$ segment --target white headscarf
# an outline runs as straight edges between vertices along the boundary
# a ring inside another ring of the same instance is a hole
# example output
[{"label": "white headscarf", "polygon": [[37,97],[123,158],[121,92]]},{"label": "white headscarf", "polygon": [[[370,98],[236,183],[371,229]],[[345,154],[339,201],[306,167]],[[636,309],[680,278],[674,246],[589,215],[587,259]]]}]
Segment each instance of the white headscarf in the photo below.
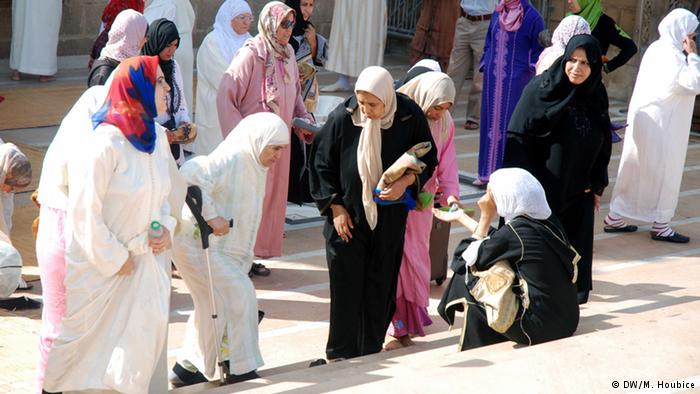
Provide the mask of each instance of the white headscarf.
[{"label": "white headscarf", "polygon": [[[253,261],[253,250],[262,214],[262,208],[266,190],[267,168],[262,165],[259,156],[267,145],[289,145],[290,137],[289,128],[279,116],[269,112],[260,112],[245,117],[227,136],[211,154],[204,156],[198,156],[184,163],[179,171],[188,183],[200,185],[205,195],[203,211],[204,217],[218,215],[234,219],[234,227],[228,235],[221,237],[213,237],[209,240],[214,250],[225,250],[227,254],[234,262],[242,264],[246,273]],[[208,208],[208,201],[214,205]],[[182,216],[187,217],[187,209]]]},{"label": "white headscarf", "polygon": [[577,15],[569,15],[563,19],[554,31],[552,35],[552,45],[544,49],[540,55],[536,66],[538,75],[551,66],[555,60],[562,56],[570,39],[575,35],[584,34],[591,34],[590,26],[585,19]]},{"label": "white headscarf", "polygon": [[490,177],[488,186],[493,197],[499,216],[503,217],[507,223],[516,217],[522,215],[526,215],[532,218],[541,220],[546,219],[551,216],[551,211],[548,205],[543,187],[537,179],[524,169],[518,168],[508,168],[495,171]]},{"label": "white headscarf", "polygon": [[244,43],[248,39],[253,37],[248,32],[241,34],[236,33],[231,26],[231,21],[236,17],[243,14],[252,14],[252,10],[246,1],[242,0],[226,0],[221,6],[216,14],[213,32],[222,55],[229,64],[238,50]]},{"label": "white headscarf", "polygon": [[120,12],[115,19],[108,34],[108,42],[102,50],[100,56],[111,58],[120,62],[130,57],[138,55],[149,24],[143,14],[131,9],[127,9]]},{"label": "white headscarf", "polygon": [[12,245],[6,234],[0,232],[0,298],[5,298],[10,296],[17,288],[19,284],[21,276],[22,260],[20,254]]},{"label": "white headscarf", "polygon": [[679,8],[673,10],[659,23],[658,30],[660,34],[660,38],[649,46],[642,60],[630,103],[629,116],[633,116],[637,110],[651,103],[661,102],[676,94],[677,90],[679,75],[684,68],[688,67],[682,44],[687,35],[695,31],[699,24],[697,17],[691,12],[685,9]]},{"label": "white headscarf", "polygon": [[392,76],[386,69],[378,66],[371,66],[364,69],[360,74],[355,85],[355,93],[361,91],[370,93],[378,98],[384,105],[384,113],[380,119],[368,119],[358,107],[352,115],[353,125],[362,127],[357,150],[357,165],[363,188],[362,198],[366,219],[372,231],[376,226],[378,217],[376,204],[373,199],[373,192],[381,177],[383,170],[381,155],[382,144],[381,137],[381,129],[387,129],[392,126],[397,106]]},{"label": "white headscarf", "polygon": [[439,63],[435,60],[431,59],[422,59],[413,65],[408,71],[418,67],[425,67],[437,72],[441,72],[442,70]]},{"label": "white headscarf", "polygon": [[25,154],[21,152],[17,146],[11,143],[2,143],[0,146],[0,184],[5,184],[15,186],[27,186],[31,182],[32,174],[31,164]]},{"label": "white headscarf", "polygon": [[[416,102],[425,114],[432,107],[445,103],[453,104],[456,92],[454,84],[451,78],[446,73],[432,71],[424,73],[412,79],[398,89],[397,91],[405,94]],[[440,128],[438,135],[441,140],[447,138],[450,127],[449,121],[450,117],[446,110],[441,119],[437,121],[427,119],[432,131],[438,124]]]}]

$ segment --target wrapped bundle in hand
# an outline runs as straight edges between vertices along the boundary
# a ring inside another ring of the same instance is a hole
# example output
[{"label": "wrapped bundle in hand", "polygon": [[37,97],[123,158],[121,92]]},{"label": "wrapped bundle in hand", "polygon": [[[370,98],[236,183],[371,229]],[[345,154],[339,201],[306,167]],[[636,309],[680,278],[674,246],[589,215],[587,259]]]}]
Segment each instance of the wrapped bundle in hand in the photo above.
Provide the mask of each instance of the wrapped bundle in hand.
[{"label": "wrapped bundle in hand", "polygon": [[382,175],[376,189],[380,192],[386,187],[394,182],[406,173],[420,174],[424,169],[426,165],[418,158],[422,157],[430,151],[432,147],[431,142],[427,141],[415,145],[406,152],[387,169]]}]

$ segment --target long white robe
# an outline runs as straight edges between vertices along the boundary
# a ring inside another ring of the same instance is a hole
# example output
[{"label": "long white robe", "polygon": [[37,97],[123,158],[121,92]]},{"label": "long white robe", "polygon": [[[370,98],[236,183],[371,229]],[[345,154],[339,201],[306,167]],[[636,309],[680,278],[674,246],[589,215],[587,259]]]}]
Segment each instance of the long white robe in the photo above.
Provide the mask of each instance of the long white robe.
[{"label": "long white robe", "polygon": [[12,35],[10,55],[10,68],[24,73],[49,76],[57,73],[57,50],[62,13],[62,0],[12,0]]},{"label": "long white robe", "polygon": [[255,290],[248,276],[253,260],[253,250],[261,218],[266,185],[267,169],[260,164],[258,157],[264,147],[271,144],[289,144],[289,133],[286,124],[276,115],[269,113],[257,113],[243,119],[232,133],[208,156],[198,156],[185,163],[180,170],[188,184],[200,186],[203,201],[202,216],[207,221],[219,216],[234,219],[234,226],[226,236],[210,236],[209,252],[217,313],[217,327],[219,335],[227,338],[224,346],[220,337],[216,339],[210,304],[206,262],[198,231],[187,205],[183,209],[183,227],[175,241],[174,260],[193,298],[195,311],[188,320],[183,354],[181,360],[187,360],[211,379],[214,375],[217,357],[222,349],[221,359],[228,360],[232,374],[242,374],[259,368],[263,363],[258,344],[258,320]]},{"label": "long white robe", "polygon": [[223,56],[216,39],[215,33],[211,32],[204,39],[197,52],[197,63],[198,79],[196,100],[198,104],[194,122],[198,125],[198,135],[191,148],[196,155],[206,155],[212,152],[223,141],[217,109],[217,97],[219,84],[229,64]]},{"label": "long white robe", "polygon": [[[89,137],[89,148],[68,161],[69,196],[67,232],[66,312],[59,335],[48,358],[44,387],[47,391],[94,390],[112,390],[131,393],[147,393],[150,380],[165,344],[169,311],[170,285],[167,266],[169,262],[167,252],[155,257],[148,245],[147,229],[152,220],[159,220],[172,234],[176,221],[169,215],[168,196],[170,185],[168,162],[170,151],[162,129],[157,129],[157,147],[151,155],[135,149],[117,128],[102,124]],[[134,271],[128,276],[115,276],[130,253],[134,258]]]},{"label": "long white robe", "polygon": [[192,35],[195,23],[195,12],[189,0],[154,0],[148,4],[144,10],[144,15],[150,25],[155,19],[164,18],[170,20],[176,24],[180,37],[180,42],[176,52],[175,56],[182,70],[182,75],[184,83],[184,91],[187,102],[193,105],[193,80],[194,58]]},{"label": "long white robe", "polygon": [[[611,202],[611,211],[622,216],[642,221],[665,223],[670,222],[676,210],[684,168],[695,98],[700,92],[700,57],[693,53],[686,58],[682,51],[682,38],[697,27],[697,19],[691,12],[675,10],[659,25],[660,39],[650,45],[642,60],[629,108],[628,122],[620,164]],[[688,22],[684,30],[673,20],[684,15]]]},{"label": "long white robe", "polygon": [[376,65],[382,66],[383,62],[387,28],[387,5],[385,0],[335,0],[329,45],[329,54],[325,68],[332,71],[351,76],[356,78],[365,67]]}]

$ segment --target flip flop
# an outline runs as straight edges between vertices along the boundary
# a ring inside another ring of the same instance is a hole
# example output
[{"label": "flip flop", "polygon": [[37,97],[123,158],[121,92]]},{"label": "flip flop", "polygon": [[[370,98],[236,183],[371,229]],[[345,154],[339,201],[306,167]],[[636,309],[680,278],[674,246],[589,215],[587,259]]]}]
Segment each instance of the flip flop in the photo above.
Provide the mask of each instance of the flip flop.
[{"label": "flip flop", "polygon": [[615,227],[607,225],[604,228],[604,232],[609,233],[627,233],[636,232],[639,228],[635,225],[627,225],[620,227]]}]

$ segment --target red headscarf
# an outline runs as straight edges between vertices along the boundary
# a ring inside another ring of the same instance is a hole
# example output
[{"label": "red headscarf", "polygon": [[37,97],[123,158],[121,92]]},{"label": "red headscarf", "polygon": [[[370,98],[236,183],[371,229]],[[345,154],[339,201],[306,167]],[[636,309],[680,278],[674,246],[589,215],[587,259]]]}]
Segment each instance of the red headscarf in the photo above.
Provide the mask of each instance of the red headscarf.
[{"label": "red headscarf", "polygon": [[108,92],[106,100],[101,109],[93,115],[93,126],[96,127],[103,123],[116,126],[137,150],[151,154],[155,150],[156,137],[154,119],[157,115],[155,99],[156,79],[158,64],[158,56],[136,56],[123,61],[115,70],[113,80]]},{"label": "red headscarf", "polygon": [[140,13],[144,13],[144,0],[110,0],[106,6],[103,12],[101,19],[104,25],[104,30],[109,31],[113,22],[118,14],[122,11],[128,9],[132,9]]}]

